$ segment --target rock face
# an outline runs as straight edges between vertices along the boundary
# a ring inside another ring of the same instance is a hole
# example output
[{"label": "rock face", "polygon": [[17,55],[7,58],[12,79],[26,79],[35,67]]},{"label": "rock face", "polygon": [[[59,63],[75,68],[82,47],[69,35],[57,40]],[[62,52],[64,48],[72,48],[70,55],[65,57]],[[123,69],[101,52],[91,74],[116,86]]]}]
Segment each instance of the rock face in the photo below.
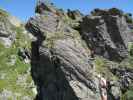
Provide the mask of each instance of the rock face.
[{"label": "rock face", "polygon": [[13,16],[9,16],[7,17],[11,24],[12,24],[17,27],[21,27],[22,23],[23,24],[17,17]]},{"label": "rock face", "polygon": [[49,8],[45,5],[41,4],[36,7],[44,10],[40,13],[37,9],[37,15],[29,20],[26,26],[26,27],[33,35],[37,37],[37,41],[32,42],[32,58],[31,62],[32,68],[31,73],[32,71],[32,76],[38,88],[38,94],[37,99],[40,100],[89,100],[99,100],[99,95],[94,94],[96,93],[97,88],[95,85],[95,83],[93,75],[93,67],[89,61],[89,50],[85,44],[84,46],[84,41],[81,40],[79,32],[78,32],[70,27],[67,23],[65,23],[64,19],[56,13],[56,9],[54,9],[54,12],[50,10],[45,9],[45,8]]},{"label": "rock face", "polygon": [[6,12],[2,10],[0,10],[0,39],[1,43],[5,45],[6,47],[10,47],[12,43],[15,39],[16,34],[14,30],[12,29],[14,28],[12,24],[10,22],[7,16],[9,15],[6,15]]},{"label": "rock face", "polygon": [[[50,4],[46,4],[43,2],[38,2],[36,9],[36,16],[30,18],[26,25],[26,29],[30,32],[36,37],[36,41],[32,41],[32,48],[31,53],[32,51],[31,64],[32,68],[31,69],[31,73],[34,81],[37,87],[38,94],[36,98],[38,100],[100,100],[99,81],[96,75],[99,73],[95,72],[95,67],[90,59],[92,55],[97,54],[95,55],[100,55],[106,58],[111,60],[120,61],[128,55],[127,46],[128,48],[128,42],[131,42],[130,35],[131,32],[126,22],[125,18],[120,10],[114,8],[107,10],[101,10],[97,9],[93,11],[91,15],[84,16],[78,11],[70,11],[70,10],[66,13]],[[110,100],[117,100],[120,98],[121,92],[119,85],[113,86],[109,88],[110,94]],[[117,99],[111,99],[115,97]],[[112,72],[112,74],[116,74]]]},{"label": "rock face", "polygon": [[120,81],[122,92],[124,92],[128,89],[129,85],[132,83],[133,77],[132,79],[133,75],[133,70],[130,68],[111,68],[112,73],[113,73],[118,76],[119,76],[120,80]]},{"label": "rock face", "polygon": [[[131,31],[133,28],[133,22],[130,14],[125,15],[123,12],[115,8],[110,9],[106,10],[95,9],[91,14],[86,16],[82,14],[77,10],[65,12],[61,9],[56,8],[53,4],[49,4],[41,2],[43,0],[38,0],[37,6],[35,10],[36,15],[30,19],[25,25],[15,17],[10,15],[6,12],[0,9],[0,76],[0,100],[33,100],[36,95],[36,100],[101,100],[101,78],[103,82],[107,80],[107,84],[106,88],[108,100],[120,100],[121,97],[123,100],[133,100],[133,99],[124,99],[125,95],[129,94],[128,98],[133,98],[130,94],[133,94],[133,44],[130,42],[133,42],[133,36]],[[128,51],[131,53],[128,56]],[[34,86],[34,82],[37,87]],[[31,32],[32,34],[28,33]]]},{"label": "rock face", "polygon": [[128,42],[131,42],[131,31],[129,28],[125,18],[123,15],[122,11],[119,10],[115,8],[111,8],[113,9],[105,10],[95,9],[89,17],[89,15],[83,18],[83,22],[81,24],[81,34],[84,40],[86,40],[86,41],[88,45],[94,52],[96,54],[104,56],[106,58],[113,60],[118,60],[120,61],[127,56],[128,52],[127,53]]}]

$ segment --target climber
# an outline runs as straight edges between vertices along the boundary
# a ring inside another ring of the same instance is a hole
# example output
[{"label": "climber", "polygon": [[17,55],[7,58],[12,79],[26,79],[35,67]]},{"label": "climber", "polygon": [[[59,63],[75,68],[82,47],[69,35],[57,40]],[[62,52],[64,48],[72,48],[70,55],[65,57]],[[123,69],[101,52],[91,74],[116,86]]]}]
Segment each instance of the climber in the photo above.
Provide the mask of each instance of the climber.
[{"label": "climber", "polygon": [[99,86],[101,98],[101,100],[107,100],[107,82],[105,78],[99,75],[98,74],[99,80]]},{"label": "climber", "polygon": [[94,55],[95,53],[93,49],[91,51],[91,58],[94,58]]}]

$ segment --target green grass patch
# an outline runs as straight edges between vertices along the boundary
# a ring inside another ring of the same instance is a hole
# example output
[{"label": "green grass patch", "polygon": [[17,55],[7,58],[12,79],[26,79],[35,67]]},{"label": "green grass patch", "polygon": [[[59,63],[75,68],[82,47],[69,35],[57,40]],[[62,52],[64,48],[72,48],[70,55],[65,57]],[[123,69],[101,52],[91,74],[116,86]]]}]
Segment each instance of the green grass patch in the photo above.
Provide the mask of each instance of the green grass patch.
[{"label": "green grass patch", "polygon": [[118,77],[112,74],[109,69],[110,66],[117,66],[117,64],[106,59],[105,59],[102,57],[97,56],[95,59],[94,63],[95,65],[96,72],[100,74],[104,74],[107,79],[114,80],[118,80]]},{"label": "green grass patch", "polygon": [[[19,48],[24,48],[24,47],[29,49],[31,48],[30,46],[30,42],[31,42],[26,34],[23,33],[24,29],[20,27],[13,27],[13,29],[16,33],[16,39],[12,46],[9,48],[5,48],[4,45],[0,44],[0,92],[1,92],[5,89],[11,91],[13,92],[11,93],[17,93],[21,94],[22,98],[24,96],[28,96],[32,98],[34,97],[33,93],[32,92],[32,88],[28,87],[31,85],[32,79],[32,78],[29,73],[26,72],[30,69],[30,64],[25,64],[23,60],[22,61],[18,55],[18,52]],[[16,82],[18,81],[18,77],[24,77],[22,76],[26,76],[25,82],[21,81],[23,82],[19,84]],[[15,61],[14,65],[10,65],[9,62],[11,58],[11,56],[15,55],[13,56],[15,56]],[[21,98],[20,96],[18,100],[21,100]],[[1,77],[3,76],[4,78]],[[24,85],[25,84],[27,85]]]}]

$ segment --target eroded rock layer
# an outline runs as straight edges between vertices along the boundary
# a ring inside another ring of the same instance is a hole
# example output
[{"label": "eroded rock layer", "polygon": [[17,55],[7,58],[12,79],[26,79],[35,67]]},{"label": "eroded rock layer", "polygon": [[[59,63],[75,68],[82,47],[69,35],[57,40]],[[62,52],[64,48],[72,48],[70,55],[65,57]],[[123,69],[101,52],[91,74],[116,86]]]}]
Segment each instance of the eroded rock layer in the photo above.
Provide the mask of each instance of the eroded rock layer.
[{"label": "eroded rock layer", "polygon": [[[32,42],[31,73],[34,81],[37,86],[38,94],[36,98],[38,100],[100,100],[100,95],[98,74],[97,67],[95,63],[94,64],[95,55],[100,55],[105,58],[109,60],[121,61],[128,56],[128,42],[133,41],[130,39],[131,35],[131,31],[128,26],[127,22],[121,11],[115,8],[107,10],[101,10],[97,9],[93,11],[91,15],[84,16],[78,11],[72,11],[68,10],[68,14],[50,4],[46,4],[42,2],[38,2],[36,9],[36,16],[30,18],[26,25],[26,29],[30,31],[36,38],[36,41]],[[115,100],[112,98],[120,98],[121,94],[121,87],[124,86],[122,82],[119,82],[119,79],[115,81],[117,85],[109,87],[109,100]],[[111,71],[114,70],[118,72],[115,68],[119,67],[112,68],[111,63],[115,63],[108,61],[109,65],[101,64],[100,59],[97,66],[103,65],[105,69],[104,73],[109,71],[108,76],[112,75],[111,79],[116,79],[112,76],[118,76],[120,75]],[[122,74],[122,78],[123,76],[126,74]]]},{"label": "eroded rock layer", "polygon": [[97,9],[91,13],[93,14],[89,16],[89,15],[83,18],[83,22],[81,24],[81,34],[86,41],[89,46],[93,50],[95,54],[101,55],[111,60],[120,60],[120,62],[123,58],[127,57],[128,53],[127,49],[128,47],[128,42],[131,42],[131,31],[129,28],[125,18],[122,12],[119,10],[115,8],[111,8],[113,9],[105,10],[101,10]]}]

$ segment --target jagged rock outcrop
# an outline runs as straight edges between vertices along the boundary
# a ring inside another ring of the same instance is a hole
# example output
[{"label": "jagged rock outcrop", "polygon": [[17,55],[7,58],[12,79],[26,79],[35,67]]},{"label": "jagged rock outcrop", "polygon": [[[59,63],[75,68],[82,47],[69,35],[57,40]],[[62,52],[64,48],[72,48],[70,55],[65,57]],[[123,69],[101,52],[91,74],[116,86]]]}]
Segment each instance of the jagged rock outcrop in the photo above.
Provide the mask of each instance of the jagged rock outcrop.
[{"label": "jagged rock outcrop", "polygon": [[[101,100],[101,87],[100,82],[102,78],[107,80],[107,86],[106,88],[107,92],[108,100],[120,100],[124,95],[125,100],[130,100],[125,95],[133,93],[133,89],[129,87],[133,87],[133,46],[131,42],[133,42],[133,32],[131,31],[133,23],[132,24],[132,19],[130,14],[125,14],[118,9],[114,8],[108,10],[104,10],[96,9],[90,13],[92,15],[84,15],[77,10],[72,11],[70,9],[66,12],[61,9],[56,8],[52,3],[50,4],[39,1],[36,7],[35,11],[36,15],[29,19],[25,26],[20,20],[6,12],[0,9],[0,72],[0,100],[5,100],[9,99],[16,100],[32,100],[36,97],[37,100]],[[33,35],[29,34],[30,31]],[[37,87],[34,86],[34,82],[35,84]]]},{"label": "jagged rock outcrop", "polygon": [[63,18],[54,12],[57,12],[55,8],[53,13],[53,11],[45,9],[45,8],[49,8],[45,5],[43,4],[37,6],[37,9],[39,6],[39,9],[43,9],[43,11],[38,11],[38,14],[34,17],[30,19],[29,20],[26,26],[26,27],[33,35],[37,37],[37,41],[32,42],[32,56],[31,60],[32,70],[31,69],[32,76],[38,88],[38,94],[37,99],[40,100],[88,100],[86,99],[93,100],[99,100],[100,95],[96,95],[96,91],[98,87],[96,87],[95,79],[93,76],[93,69],[94,69],[90,61],[89,60],[89,56],[90,52],[85,43],[81,40],[79,32],[71,28],[68,24],[64,22]]},{"label": "jagged rock outcrop", "polygon": [[[26,29],[32,33],[36,37],[36,41],[32,42],[31,72],[34,81],[37,86],[38,94],[36,98],[38,100],[100,100],[99,83],[97,76],[98,74],[93,63],[90,59],[94,54],[102,56],[110,60],[120,61],[128,56],[128,42],[133,41],[129,38],[131,37],[131,32],[127,24],[125,17],[123,16],[123,12],[115,8],[107,10],[103,10],[97,9],[93,11],[91,15],[83,16],[80,12],[76,11],[70,11],[70,10],[66,13],[50,4],[46,4],[43,2],[39,2],[37,5],[35,12],[36,12],[36,16],[30,18],[26,25]],[[119,99],[121,95],[121,91],[120,82],[117,80],[114,81],[119,84],[114,85],[109,88],[109,100],[113,100],[113,98]],[[110,69],[110,73],[114,74]]]},{"label": "jagged rock outcrop", "polygon": [[12,29],[14,29],[13,25],[11,24],[8,18],[7,12],[3,11],[5,10],[0,10],[0,39],[1,43],[5,45],[5,47],[10,47],[13,42],[15,40],[16,32]]},{"label": "jagged rock outcrop", "polygon": [[127,49],[128,45],[128,42],[131,42],[131,31],[129,28],[125,18],[123,15],[123,12],[115,8],[111,8],[113,9],[105,10],[95,9],[92,13],[91,15],[86,16],[83,18],[83,22],[81,24],[81,34],[84,40],[86,40],[86,41],[88,45],[93,51],[96,54],[104,56],[104,57],[112,60],[116,60],[120,61],[124,58],[127,57],[128,53]]},{"label": "jagged rock outcrop", "polygon": [[128,89],[130,84],[132,83],[133,79],[133,69],[129,68],[125,68],[127,67],[123,68],[110,68],[111,72],[113,73],[120,78],[120,84],[121,86],[120,87],[122,91],[122,92],[126,92]]}]

